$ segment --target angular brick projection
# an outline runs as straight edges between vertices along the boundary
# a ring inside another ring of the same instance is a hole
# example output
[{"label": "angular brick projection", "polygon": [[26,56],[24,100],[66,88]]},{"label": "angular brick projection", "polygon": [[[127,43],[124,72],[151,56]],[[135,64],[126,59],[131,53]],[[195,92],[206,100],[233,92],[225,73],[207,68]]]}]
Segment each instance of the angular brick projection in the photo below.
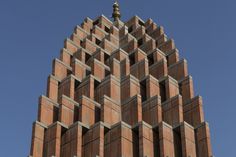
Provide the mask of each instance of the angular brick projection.
[{"label": "angular brick projection", "polygon": [[159,26],[150,19],[145,22],[136,15],[125,23],[118,19],[113,22],[103,15],[93,20],[87,17],[80,26],[76,26],[70,38],[66,39],[59,58],[53,60],[52,74],[48,76],[46,95],[40,96],[39,101],[38,118],[33,124],[32,140],[30,157],[212,157],[211,143],[208,123],[204,121],[202,96],[194,96],[193,79],[188,73],[187,60],[179,58],[179,52],[175,46],[174,41],[165,35],[163,27]]}]

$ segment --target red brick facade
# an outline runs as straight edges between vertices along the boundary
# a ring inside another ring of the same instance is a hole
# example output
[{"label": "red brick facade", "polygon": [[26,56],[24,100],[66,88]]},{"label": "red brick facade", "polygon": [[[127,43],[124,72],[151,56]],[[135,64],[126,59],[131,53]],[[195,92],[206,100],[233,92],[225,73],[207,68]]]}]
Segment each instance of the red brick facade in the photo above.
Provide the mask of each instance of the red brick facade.
[{"label": "red brick facade", "polygon": [[188,74],[187,61],[179,58],[179,53],[172,39],[168,39],[164,32],[163,27],[157,25],[150,18],[144,23],[139,17],[135,16],[125,23],[119,20],[112,22],[103,15],[94,20],[87,18],[81,25],[76,27],[72,35],[65,42],[60,54],[60,58],[53,61],[52,73],[48,78],[46,95],[39,98],[38,120],[33,124],[32,140],[30,156],[35,157],[150,157],[212,157],[209,127],[204,120],[202,98],[194,95],[193,82],[192,77]]}]

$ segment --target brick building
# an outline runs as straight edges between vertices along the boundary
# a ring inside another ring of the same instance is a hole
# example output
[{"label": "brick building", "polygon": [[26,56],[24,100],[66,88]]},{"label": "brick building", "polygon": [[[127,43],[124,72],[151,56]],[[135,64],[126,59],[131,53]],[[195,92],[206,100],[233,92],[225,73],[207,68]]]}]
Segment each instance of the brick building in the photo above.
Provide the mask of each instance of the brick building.
[{"label": "brick building", "polygon": [[46,94],[39,97],[38,117],[33,125],[32,140],[30,156],[35,157],[156,157],[212,157],[209,127],[204,118],[201,96],[194,96],[192,77],[188,74],[187,61],[179,58],[179,53],[173,41],[165,35],[163,27],[159,26],[150,19],[145,22],[136,15],[126,22],[120,20],[119,6],[116,2],[114,5],[113,22],[103,15],[95,19],[86,18],[80,26],[76,26],[71,36],[65,40],[64,47],[61,51],[59,59],[54,59],[52,73],[48,78]]}]

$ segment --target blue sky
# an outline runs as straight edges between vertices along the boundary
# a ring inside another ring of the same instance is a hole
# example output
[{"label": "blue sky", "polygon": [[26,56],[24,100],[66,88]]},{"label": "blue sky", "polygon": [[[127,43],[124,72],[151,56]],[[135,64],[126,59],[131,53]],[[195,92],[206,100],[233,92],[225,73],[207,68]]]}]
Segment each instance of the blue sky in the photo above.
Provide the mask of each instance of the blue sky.
[{"label": "blue sky", "polygon": [[[37,118],[37,110],[38,96],[45,93],[47,77],[51,71],[52,64],[52,59],[59,56],[59,52],[63,45],[63,40],[72,33],[74,27],[82,22],[85,17],[95,18],[100,15],[111,16],[112,8],[112,1],[90,0],[72,0],[68,1],[62,0],[42,0],[38,1],[34,0],[1,0],[0,5],[0,98],[0,156],[9,157],[24,157],[29,154],[31,135],[31,128],[32,122]],[[235,66],[236,51],[235,47],[236,43],[236,0],[199,0],[195,1],[187,0],[167,0],[163,1],[157,0],[120,0],[121,10],[123,15],[122,19],[126,21],[134,15],[138,15],[145,20],[150,17],[158,24],[164,26],[165,31],[170,38],[174,38],[176,44],[182,58],[188,59],[189,72],[193,76],[195,88],[195,93],[203,96],[205,118],[210,124],[212,142],[214,155],[217,157],[229,157],[235,156],[236,152],[235,146],[236,136],[236,128],[235,124],[236,114],[236,105],[235,101],[236,95],[236,73]]]}]

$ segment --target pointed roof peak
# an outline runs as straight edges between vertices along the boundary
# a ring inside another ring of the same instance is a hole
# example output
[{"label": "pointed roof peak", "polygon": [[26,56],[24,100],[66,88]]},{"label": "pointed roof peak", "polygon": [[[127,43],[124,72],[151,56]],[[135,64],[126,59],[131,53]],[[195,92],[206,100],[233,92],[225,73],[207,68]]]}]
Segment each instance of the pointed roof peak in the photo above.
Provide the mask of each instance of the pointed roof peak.
[{"label": "pointed roof peak", "polygon": [[117,0],[116,0],[113,5],[113,12],[112,17],[114,20],[115,21],[121,20],[120,19],[121,16],[119,4]]}]

